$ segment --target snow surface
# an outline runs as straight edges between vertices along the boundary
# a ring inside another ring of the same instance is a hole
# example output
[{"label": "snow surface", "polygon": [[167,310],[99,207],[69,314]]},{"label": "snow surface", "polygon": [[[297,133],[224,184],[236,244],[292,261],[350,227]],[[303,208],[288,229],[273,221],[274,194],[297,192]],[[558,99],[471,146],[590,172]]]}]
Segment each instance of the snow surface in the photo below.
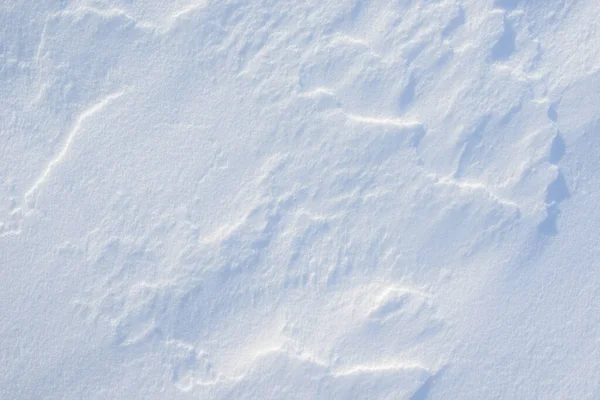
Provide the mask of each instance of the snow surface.
[{"label": "snow surface", "polygon": [[3,0],[0,13],[0,399],[455,399],[600,398],[600,208],[600,70],[599,3],[595,0],[348,0],[326,1],[254,0],[47,0],[35,2]]}]

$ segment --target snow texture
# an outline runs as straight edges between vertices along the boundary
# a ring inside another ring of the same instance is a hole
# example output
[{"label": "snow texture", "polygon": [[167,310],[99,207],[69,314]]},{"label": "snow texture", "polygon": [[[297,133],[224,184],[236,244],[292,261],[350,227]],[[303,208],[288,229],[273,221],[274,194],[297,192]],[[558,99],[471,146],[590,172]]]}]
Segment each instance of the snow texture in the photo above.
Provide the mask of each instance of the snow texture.
[{"label": "snow texture", "polygon": [[595,0],[338,0],[334,1],[246,0],[3,0],[0,13],[0,399],[600,399],[600,210],[600,58],[599,3]]}]

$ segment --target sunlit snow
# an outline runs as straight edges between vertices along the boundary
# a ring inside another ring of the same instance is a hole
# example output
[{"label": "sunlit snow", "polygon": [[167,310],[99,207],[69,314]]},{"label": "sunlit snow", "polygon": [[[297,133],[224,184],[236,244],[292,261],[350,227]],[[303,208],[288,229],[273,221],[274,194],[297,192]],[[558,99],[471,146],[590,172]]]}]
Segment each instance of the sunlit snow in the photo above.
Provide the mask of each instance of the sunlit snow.
[{"label": "sunlit snow", "polygon": [[600,399],[600,158],[600,3],[593,0],[347,0],[325,1],[257,0],[49,0],[34,2],[4,0],[0,8],[0,399]]}]

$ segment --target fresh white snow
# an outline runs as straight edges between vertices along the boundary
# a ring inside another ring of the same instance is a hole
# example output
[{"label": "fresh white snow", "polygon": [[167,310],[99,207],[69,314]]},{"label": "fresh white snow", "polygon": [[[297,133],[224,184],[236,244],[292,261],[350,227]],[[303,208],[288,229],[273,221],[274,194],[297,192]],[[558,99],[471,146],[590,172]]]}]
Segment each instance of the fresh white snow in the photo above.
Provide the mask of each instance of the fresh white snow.
[{"label": "fresh white snow", "polygon": [[395,0],[391,1],[191,0],[3,0],[0,7],[0,399],[600,399],[600,105],[600,4],[594,0]]}]

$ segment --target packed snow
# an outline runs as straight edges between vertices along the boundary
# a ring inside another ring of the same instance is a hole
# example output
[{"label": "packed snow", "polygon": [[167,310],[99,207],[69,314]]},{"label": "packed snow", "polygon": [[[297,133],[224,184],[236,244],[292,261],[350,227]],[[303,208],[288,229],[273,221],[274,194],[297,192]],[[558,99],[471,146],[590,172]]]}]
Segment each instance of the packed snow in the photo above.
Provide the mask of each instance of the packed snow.
[{"label": "packed snow", "polygon": [[3,0],[0,13],[0,399],[600,399],[600,158],[600,4],[594,0],[393,0],[389,1],[193,0]]}]

